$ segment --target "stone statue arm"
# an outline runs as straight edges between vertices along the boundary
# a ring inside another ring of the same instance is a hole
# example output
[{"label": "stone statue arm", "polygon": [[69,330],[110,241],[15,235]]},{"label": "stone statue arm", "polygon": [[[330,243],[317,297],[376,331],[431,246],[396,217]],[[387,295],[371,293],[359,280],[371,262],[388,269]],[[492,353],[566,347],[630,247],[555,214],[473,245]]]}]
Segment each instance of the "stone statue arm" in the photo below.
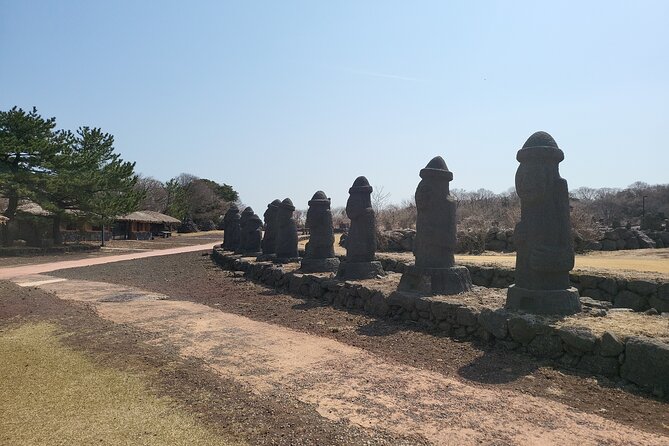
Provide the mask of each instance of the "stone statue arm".
[{"label": "stone statue arm", "polygon": [[544,245],[535,247],[531,250],[529,264],[531,269],[538,271],[551,272],[558,272],[571,271],[574,266],[574,255],[572,250],[568,247]]}]

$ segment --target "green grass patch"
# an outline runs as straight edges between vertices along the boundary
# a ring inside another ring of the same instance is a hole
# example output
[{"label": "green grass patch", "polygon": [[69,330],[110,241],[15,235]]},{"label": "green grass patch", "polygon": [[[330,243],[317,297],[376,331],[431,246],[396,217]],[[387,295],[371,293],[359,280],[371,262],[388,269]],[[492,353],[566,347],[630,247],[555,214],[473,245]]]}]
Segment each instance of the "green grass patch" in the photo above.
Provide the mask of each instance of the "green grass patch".
[{"label": "green grass patch", "polygon": [[97,365],[86,356],[63,345],[60,341],[57,327],[48,323],[26,324],[0,333],[0,444],[15,445],[221,445],[241,444],[211,432],[192,415],[179,408],[173,400],[155,395],[147,390],[147,383],[139,376]]}]

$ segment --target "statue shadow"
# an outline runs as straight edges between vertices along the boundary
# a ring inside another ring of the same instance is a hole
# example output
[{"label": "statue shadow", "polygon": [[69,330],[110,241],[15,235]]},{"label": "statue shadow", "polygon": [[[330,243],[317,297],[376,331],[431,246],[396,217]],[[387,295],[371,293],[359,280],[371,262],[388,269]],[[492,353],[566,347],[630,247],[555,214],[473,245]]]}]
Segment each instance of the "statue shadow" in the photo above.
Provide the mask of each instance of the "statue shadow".
[{"label": "statue shadow", "polygon": [[535,359],[523,354],[516,352],[507,350],[503,348],[489,345],[481,345],[477,343],[483,354],[479,356],[469,363],[459,368],[457,372],[461,377],[474,382],[489,384],[503,384],[516,381],[535,372],[542,364]]}]

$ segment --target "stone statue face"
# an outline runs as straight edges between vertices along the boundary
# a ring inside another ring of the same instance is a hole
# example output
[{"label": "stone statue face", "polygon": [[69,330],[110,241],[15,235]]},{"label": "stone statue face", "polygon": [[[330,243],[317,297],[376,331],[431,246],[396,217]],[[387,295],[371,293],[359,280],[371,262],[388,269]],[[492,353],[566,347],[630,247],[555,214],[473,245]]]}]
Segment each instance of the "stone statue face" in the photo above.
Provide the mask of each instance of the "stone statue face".
[{"label": "stone statue face", "polygon": [[265,223],[271,222],[273,219],[277,214],[278,209],[274,207],[268,207],[266,211],[265,211],[263,215]]},{"label": "stone statue face", "polygon": [[291,219],[293,215],[293,211],[289,210],[290,209],[279,208],[277,213],[277,217],[279,221],[280,220],[284,222],[288,221]]},{"label": "stone statue face", "polygon": [[318,213],[316,206],[310,206],[307,211],[307,214],[305,223],[307,227],[311,227],[312,224],[314,219]]},{"label": "stone statue face", "polygon": [[362,210],[366,208],[371,208],[371,198],[369,194],[355,193],[351,193],[347,202],[347,207],[357,210]]},{"label": "stone statue face", "polygon": [[552,166],[536,162],[525,162],[520,164],[517,170],[515,179],[516,191],[519,197],[527,202],[531,203],[542,200],[547,194],[554,179],[552,172]]}]

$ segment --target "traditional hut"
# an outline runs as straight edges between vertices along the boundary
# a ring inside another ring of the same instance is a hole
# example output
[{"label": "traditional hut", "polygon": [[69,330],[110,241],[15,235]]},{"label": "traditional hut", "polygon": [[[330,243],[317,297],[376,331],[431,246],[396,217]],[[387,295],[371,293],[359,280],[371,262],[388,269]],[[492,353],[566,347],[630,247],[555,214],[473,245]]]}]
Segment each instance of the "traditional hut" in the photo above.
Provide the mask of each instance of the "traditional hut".
[{"label": "traditional hut", "polygon": [[153,211],[137,211],[117,218],[114,227],[114,237],[123,236],[127,239],[144,240],[148,240],[156,236],[165,237],[169,237],[176,226],[182,223],[177,219],[168,215]]}]

